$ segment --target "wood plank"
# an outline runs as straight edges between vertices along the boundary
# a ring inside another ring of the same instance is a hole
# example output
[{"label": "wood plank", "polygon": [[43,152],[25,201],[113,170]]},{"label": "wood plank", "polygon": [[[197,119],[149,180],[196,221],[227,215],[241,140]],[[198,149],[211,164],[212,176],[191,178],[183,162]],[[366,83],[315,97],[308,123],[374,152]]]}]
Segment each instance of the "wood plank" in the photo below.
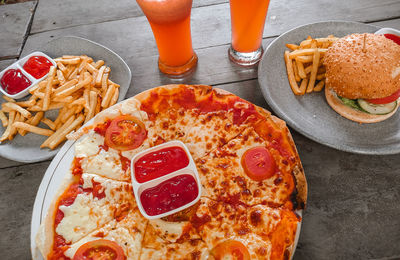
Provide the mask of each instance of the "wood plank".
[{"label": "wood plank", "polygon": [[[38,5],[32,27],[31,33],[36,33],[51,30],[86,24],[91,24],[108,21],[117,20],[133,17],[142,16],[143,14],[135,0],[120,0],[111,2],[107,0],[88,0],[84,1],[78,0],[41,0]],[[193,3],[193,8],[227,2],[227,0],[195,0]]]},{"label": "wood plank", "polygon": [[18,167],[4,169],[0,169],[0,220],[2,236],[0,236],[0,250],[3,254],[1,258],[5,260],[8,259],[31,259],[30,249],[30,229],[32,210],[38,187],[45,172],[50,162],[41,162],[43,163],[30,164]]},{"label": "wood plank", "polygon": [[[349,1],[345,0],[339,0],[329,8],[323,8],[319,2],[304,0],[296,2],[297,8],[287,8],[291,5],[288,0],[283,1],[272,1],[264,33],[264,37],[276,36],[294,27],[316,21],[334,19],[344,19],[365,22],[384,19],[397,16],[400,11],[400,1],[392,0],[385,0],[379,4],[374,0],[358,0],[350,2],[355,6],[348,9]],[[35,49],[55,37],[66,35],[76,35],[90,39],[110,47],[125,58],[130,57],[138,58],[156,55],[157,53],[155,42],[149,25],[145,17],[136,17],[121,20],[87,25],[83,25],[36,34],[29,37],[25,49]],[[230,24],[229,3],[194,8],[192,12],[192,25],[193,45],[195,49],[204,48],[226,44],[230,43]],[[299,9],[303,10],[304,15],[298,15]]]},{"label": "wood plank", "polygon": [[300,0],[296,1],[288,0],[283,0],[279,1],[271,1],[267,17],[266,27],[264,31],[264,36],[276,36],[281,34],[286,31],[305,24],[323,21],[334,20],[342,20],[364,22],[369,22],[387,20],[393,18],[398,18],[400,14],[400,1],[396,0],[383,0],[379,1],[371,0],[340,0],[332,2],[309,0]]},{"label": "wood plank", "polygon": [[[300,0],[295,2],[288,0],[282,1],[271,1],[267,19],[267,25],[265,30],[265,36],[277,35],[291,28],[299,26],[303,24],[325,20],[348,20],[366,22],[389,19],[398,16],[400,12],[400,5],[399,1],[393,0],[373,1],[355,0],[351,1],[343,0],[339,0],[332,4],[328,4],[322,1],[304,0]],[[85,1],[73,0],[41,0],[36,12],[31,32],[34,33],[80,25],[97,23],[107,21],[117,20],[139,16],[142,14],[134,0],[125,0],[115,1],[111,6],[107,0],[89,0]],[[227,0],[195,0],[193,4],[193,8],[212,5],[228,2]],[[208,23],[221,18],[218,14],[212,19],[204,19],[203,22]]]},{"label": "wood plank", "polygon": [[393,20],[389,20],[376,22],[370,23],[372,24],[382,28],[386,27],[393,28],[399,30],[400,30],[400,19],[391,19]]},{"label": "wood plank", "polygon": [[32,13],[38,1],[32,1],[28,2],[6,5],[0,5],[0,33],[1,37],[0,52],[0,59],[15,58],[19,56],[32,17]]},{"label": "wood plank", "polygon": [[[249,68],[244,68],[230,62],[227,56],[228,44],[219,46],[196,50],[199,60],[198,66],[194,74],[182,80],[171,79],[166,77],[159,71],[157,66],[158,56],[154,56],[127,60],[128,64],[132,69],[132,83],[130,89],[128,90],[127,97],[132,96],[145,90],[150,88],[166,84],[180,83],[214,85],[225,84],[229,82],[234,82],[257,78],[257,67]],[[263,39],[263,44],[264,48],[270,44],[274,38]]]},{"label": "wood plank", "polygon": [[[80,36],[95,41],[112,49],[122,56],[125,59],[132,57],[138,58],[152,56],[158,54],[155,41],[149,24],[144,16],[96,24],[84,25],[30,35],[28,38],[23,51],[24,56],[28,50],[39,49],[44,44],[54,38],[66,35],[73,35]],[[230,30],[229,13],[227,10],[228,5],[224,4],[193,9],[192,14],[192,28],[199,28],[193,31],[193,44],[194,48],[203,48],[230,43]],[[219,16],[219,20],[214,18]],[[206,23],[203,21],[210,21]]]}]

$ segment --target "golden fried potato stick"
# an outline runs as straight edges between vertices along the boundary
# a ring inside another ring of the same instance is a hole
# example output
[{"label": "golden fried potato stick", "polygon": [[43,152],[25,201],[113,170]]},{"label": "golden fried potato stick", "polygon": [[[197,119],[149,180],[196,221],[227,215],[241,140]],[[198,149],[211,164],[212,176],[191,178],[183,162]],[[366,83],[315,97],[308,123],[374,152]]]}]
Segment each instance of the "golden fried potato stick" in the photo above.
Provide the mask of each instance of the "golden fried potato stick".
[{"label": "golden fried potato stick", "polygon": [[116,88],[113,96],[110,101],[109,107],[117,103],[119,95],[119,88]]},{"label": "golden fried potato stick", "polygon": [[55,62],[59,62],[63,64],[71,65],[75,65],[79,63],[80,63],[81,60],[79,56],[75,56],[77,57],[69,58],[60,58],[54,59]]},{"label": "golden fried potato stick", "polygon": [[294,50],[295,50],[299,49],[299,45],[293,44],[288,44],[290,43],[286,44],[286,47],[293,51]]},{"label": "golden fried potato stick", "polygon": [[310,80],[308,78],[304,78],[304,80],[303,78],[300,85],[300,89],[301,95],[304,95],[306,93],[306,89],[308,84],[308,80]]},{"label": "golden fried potato stick", "polygon": [[8,121],[7,117],[1,109],[0,112],[0,119],[2,122],[3,127],[7,127],[8,123]]},{"label": "golden fried potato stick", "polygon": [[296,60],[292,60],[293,65],[292,65],[294,70],[295,78],[296,82],[300,82],[301,79],[298,73],[298,68],[296,64]]},{"label": "golden fried potato stick", "polygon": [[[315,49],[314,48],[310,48],[308,49],[299,49],[294,51],[290,53],[289,57],[292,59],[296,58],[298,56],[302,56],[313,55],[315,51]],[[319,49],[317,49],[320,54],[320,55],[326,53],[327,49],[317,48]]]},{"label": "golden fried potato stick", "polygon": [[15,112],[14,110],[9,113],[8,125],[5,131],[1,137],[0,138],[0,142],[2,142],[8,139],[10,134],[11,128],[12,130],[12,125],[14,121],[16,113],[16,110]]},{"label": "golden fried potato stick", "polygon": [[285,51],[285,56],[284,54],[286,66],[289,82],[290,85],[294,94],[299,95],[301,95],[302,94],[299,88],[295,79],[293,68],[293,64],[289,56],[289,51]]},{"label": "golden fried potato stick", "polygon": [[50,96],[52,93],[52,85],[54,77],[56,72],[56,68],[53,66],[51,66],[50,69],[47,80],[47,82],[45,90],[45,94],[43,100],[43,109],[44,111],[48,110],[50,103]]},{"label": "golden fried potato stick", "polygon": [[11,110],[14,110],[18,112],[23,116],[26,118],[30,118],[32,116],[30,112],[27,110],[16,104],[11,102],[7,102],[2,104],[3,111],[10,110],[8,112]]},{"label": "golden fried potato stick", "polygon": [[47,129],[40,128],[35,126],[33,126],[29,124],[21,122],[14,122],[13,125],[13,127],[18,128],[23,130],[41,135],[48,136],[52,135],[54,132],[54,131]]},{"label": "golden fried potato stick", "polygon": [[319,63],[319,57],[320,55],[318,50],[316,48],[314,55],[313,63],[311,72],[310,74],[310,78],[306,92],[309,93],[311,93],[313,90],[315,82],[318,69]]},{"label": "golden fried potato stick", "polygon": [[322,80],[317,83],[319,84],[316,84],[313,90],[314,91],[318,92],[322,90],[324,86],[325,82],[325,80]]},{"label": "golden fried potato stick", "polygon": [[2,98],[8,102],[15,102],[15,100],[5,95],[3,95]]},{"label": "golden fried potato stick", "polygon": [[80,115],[69,125],[61,131],[57,130],[58,134],[54,138],[49,144],[49,148],[53,150],[54,149],[63,141],[66,139],[66,135],[68,134],[77,127],[81,125],[82,124],[84,120],[84,116],[82,115]]},{"label": "golden fried potato stick", "polygon": [[54,131],[56,127],[56,126],[53,121],[47,118],[44,118],[40,121],[43,123],[47,125],[50,129]]},{"label": "golden fried potato stick", "polygon": [[[40,123],[41,120],[44,116],[44,112],[40,111],[41,112],[38,112],[32,117],[25,122],[29,124],[31,125],[36,126]],[[25,136],[27,132],[28,131],[23,130],[20,132],[18,133],[22,136]]]},{"label": "golden fried potato stick", "polygon": [[299,77],[303,79],[307,77],[307,73],[305,71],[303,63],[299,61],[296,61],[297,68],[299,76]]}]

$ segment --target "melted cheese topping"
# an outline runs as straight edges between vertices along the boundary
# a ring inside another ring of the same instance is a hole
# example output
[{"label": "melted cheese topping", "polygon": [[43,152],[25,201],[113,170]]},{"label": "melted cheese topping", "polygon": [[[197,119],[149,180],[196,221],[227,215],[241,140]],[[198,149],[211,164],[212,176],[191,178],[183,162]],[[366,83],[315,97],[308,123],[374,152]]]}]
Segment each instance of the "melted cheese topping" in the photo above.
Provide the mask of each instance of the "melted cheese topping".
[{"label": "melted cheese topping", "polygon": [[[69,249],[65,251],[64,255],[72,259],[79,247],[86,243],[90,241],[101,239],[105,239],[113,241],[120,245],[128,259],[133,260],[139,259],[141,246],[142,234],[133,230],[131,231],[123,227],[118,227],[116,228],[111,225],[107,225],[107,226],[90,234],[89,236],[85,237],[76,243],[71,245]],[[104,237],[95,236],[101,233],[104,234]]]},{"label": "melted cheese topping", "polygon": [[74,243],[90,232],[97,228],[99,224],[103,223],[103,224],[111,220],[113,212],[104,204],[104,199],[100,200],[93,198],[93,194],[78,194],[73,204],[69,206],[60,206],[59,209],[64,213],[64,217],[56,228],[56,232],[67,240],[65,241]]},{"label": "melted cheese topping", "polygon": [[98,174],[98,175],[109,178],[117,180],[125,180],[126,177],[122,168],[119,153],[115,150],[110,147],[108,151],[102,150],[95,156],[93,157],[86,158],[82,161],[81,165],[84,173]]},{"label": "melted cheese topping", "polygon": [[187,226],[188,222],[169,222],[159,219],[153,219],[155,220],[150,220],[149,223],[153,226],[156,233],[158,235],[162,238],[171,242],[175,242],[182,234],[185,226],[186,224]]},{"label": "melted cheese topping", "polygon": [[75,144],[75,156],[79,158],[92,156],[97,154],[99,151],[99,145],[103,145],[104,143],[104,138],[100,135],[94,132],[90,132],[90,133],[84,136],[80,141]]},{"label": "melted cheese topping", "polygon": [[121,191],[124,187],[129,186],[128,184],[111,180],[107,180],[98,176],[90,174],[83,174],[82,176],[84,189],[90,188],[94,187],[92,181],[100,183],[103,188],[97,191],[101,193],[104,192],[105,197],[101,199],[95,198],[92,193],[84,193],[78,194],[73,204],[69,206],[60,206],[59,209],[64,213],[64,217],[57,227],[56,232],[60,235],[64,237],[66,241],[74,243],[92,231],[108,222],[113,218],[115,208],[124,203],[134,201],[133,194],[126,192],[115,192],[117,191]]}]

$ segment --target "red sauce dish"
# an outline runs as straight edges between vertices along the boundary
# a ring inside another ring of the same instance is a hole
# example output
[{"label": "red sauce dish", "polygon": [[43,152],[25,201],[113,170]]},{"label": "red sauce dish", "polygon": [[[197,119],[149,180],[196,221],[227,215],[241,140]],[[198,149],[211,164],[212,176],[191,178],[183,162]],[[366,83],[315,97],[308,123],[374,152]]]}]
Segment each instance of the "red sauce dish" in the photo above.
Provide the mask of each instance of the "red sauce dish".
[{"label": "red sauce dish", "polygon": [[52,59],[42,52],[36,51],[26,56],[15,62],[4,70],[0,72],[0,92],[7,96],[11,98],[16,99],[22,98],[29,95],[29,89],[33,86],[37,84],[46,77],[52,65],[56,67],[56,63]]},{"label": "red sauce dish", "polygon": [[27,60],[23,66],[23,69],[32,76],[37,79],[39,79],[45,76],[49,71],[51,66],[53,65],[50,60],[49,61],[46,57],[37,55],[38,56],[32,56]]},{"label": "red sauce dish", "polygon": [[196,167],[189,151],[185,145],[179,141],[172,141],[150,148],[134,156],[131,162],[131,174],[132,184],[136,200],[140,210],[143,216],[149,219],[161,218],[177,212],[191,206],[200,199],[201,191],[200,181]]},{"label": "red sauce dish", "polygon": [[384,34],[385,37],[389,39],[390,39],[396,43],[400,45],[400,36],[398,36],[394,34]]},{"label": "red sauce dish", "polygon": [[135,178],[139,183],[143,183],[157,178],[178,170],[186,167],[189,163],[189,159],[185,151],[182,147],[176,146],[171,146],[158,150],[150,152],[139,158],[134,164]]},{"label": "red sauce dish", "polygon": [[11,95],[14,95],[19,93],[29,87],[32,83],[21,71],[20,69],[9,69],[4,72],[4,73],[1,78],[0,82],[3,89],[7,93]]},{"label": "red sauce dish", "polygon": [[140,200],[143,208],[149,216],[153,216],[162,214],[173,210],[183,206],[195,200],[199,193],[198,186],[195,179],[192,175],[186,174],[182,174],[184,175],[179,175],[172,178],[168,179],[153,187],[143,190],[140,196]]}]

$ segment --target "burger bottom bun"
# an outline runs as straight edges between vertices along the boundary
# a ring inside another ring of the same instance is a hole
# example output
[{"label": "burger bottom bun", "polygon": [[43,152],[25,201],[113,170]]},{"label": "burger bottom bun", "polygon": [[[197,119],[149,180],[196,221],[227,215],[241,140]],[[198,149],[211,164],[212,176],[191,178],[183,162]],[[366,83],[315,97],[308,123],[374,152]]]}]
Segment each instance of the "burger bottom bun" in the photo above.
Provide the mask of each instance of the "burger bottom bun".
[{"label": "burger bottom bun", "polygon": [[325,96],[328,103],[337,113],[346,118],[353,121],[361,123],[374,123],[382,121],[387,119],[397,112],[398,107],[399,109],[400,102],[397,102],[397,107],[391,112],[387,114],[381,115],[375,115],[359,111],[350,107],[345,105],[337,96],[334,91],[326,87],[325,88]]}]

